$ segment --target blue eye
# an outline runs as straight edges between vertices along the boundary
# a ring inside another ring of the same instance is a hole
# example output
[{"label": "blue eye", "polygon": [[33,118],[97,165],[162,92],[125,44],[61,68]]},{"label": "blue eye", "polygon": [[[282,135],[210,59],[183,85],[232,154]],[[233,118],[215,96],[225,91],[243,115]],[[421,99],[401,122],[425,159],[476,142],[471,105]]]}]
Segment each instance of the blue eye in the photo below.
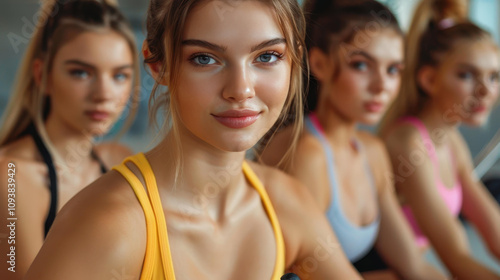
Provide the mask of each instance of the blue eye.
[{"label": "blue eye", "polygon": [[119,81],[123,81],[128,80],[129,76],[128,74],[123,73],[119,73],[115,75],[114,78],[115,80]]},{"label": "blue eye", "polygon": [[388,69],[388,73],[392,75],[396,75],[400,73],[400,69],[398,67],[394,66],[393,66]]},{"label": "blue eye", "polygon": [[85,71],[86,70],[74,69],[76,70],[71,70],[69,71],[70,75],[76,78],[81,79],[85,79],[89,77],[90,76],[89,72]]},{"label": "blue eye", "polygon": [[459,78],[464,80],[468,80],[473,78],[473,74],[470,72],[460,72],[458,75]]},{"label": "blue eye", "polygon": [[269,63],[273,63],[277,61],[281,57],[279,54],[273,53],[267,53],[260,55],[257,59],[258,62]]},{"label": "blue eye", "polygon": [[499,82],[500,77],[500,73],[494,73],[496,74],[492,74],[490,78],[491,81],[494,82]]},{"label": "blue eye", "polygon": [[368,66],[369,65],[365,62],[353,62],[352,64],[351,62],[351,67],[357,70],[362,71],[363,71],[367,70]]},{"label": "blue eye", "polygon": [[192,60],[195,64],[203,66],[210,65],[216,63],[216,60],[211,57],[207,55],[198,55],[194,57],[193,56]]}]

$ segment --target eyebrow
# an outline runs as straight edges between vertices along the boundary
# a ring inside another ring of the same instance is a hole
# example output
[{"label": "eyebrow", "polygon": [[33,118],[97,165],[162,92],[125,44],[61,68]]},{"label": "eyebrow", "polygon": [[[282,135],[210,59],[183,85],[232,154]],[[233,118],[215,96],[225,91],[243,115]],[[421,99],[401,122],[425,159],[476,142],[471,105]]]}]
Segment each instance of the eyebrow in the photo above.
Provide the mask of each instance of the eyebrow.
[{"label": "eyebrow", "polygon": [[[376,62],[376,59],[368,53],[367,52],[358,50],[359,51],[354,51],[350,53],[350,56],[359,55],[363,56],[369,60],[373,62]],[[404,65],[404,62],[401,60],[396,60],[393,64],[399,64]]]},{"label": "eyebrow", "polygon": [[[66,65],[71,64],[75,64],[88,68],[93,69],[91,70],[96,70],[96,67],[88,63],[78,60],[66,60],[64,64]],[[114,70],[121,70],[129,68],[133,68],[133,65],[128,64],[126,65],[119,66],[114,68]]]},{"label": "eyebrow", "polygon": [[[219,52],[224,52],[227,50],[227,46],[223,46],[214,44],[203,40],[189,39],[187,40],[183,40],[182,43],[183,46],[197,46],[213,50]],[[261,49],[271,46],[279,44],[283,44],[287,42],[284,38],[276,38],[274,39],[268,40],[256,45],[251,48],[251,52],[254,52]]]},{"label": "eyebrow", "polygon": [[374,62],[375,61],[374,57],[367,53],[368,52],[358,50],[356,51],[354,51],[349,54],[350,58],[352,56],[359,55],[363,56],[369,60]]}]

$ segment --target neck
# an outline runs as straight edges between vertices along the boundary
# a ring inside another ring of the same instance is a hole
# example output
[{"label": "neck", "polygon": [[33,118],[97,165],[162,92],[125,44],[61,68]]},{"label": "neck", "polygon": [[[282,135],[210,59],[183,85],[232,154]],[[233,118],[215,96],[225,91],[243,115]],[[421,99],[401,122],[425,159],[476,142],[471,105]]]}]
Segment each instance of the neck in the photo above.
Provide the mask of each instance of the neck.
[{"label": "neck", "polygon": [[60,165],[67,168],[74,168],[81,166],[82,162],[90,160],[90,156],[93,145],[93,137],[90,135],[86,135],[82,131],[78,131],[67,126],[52,115],[49,116],[45,124],[47,135],[57,155],[53,155],[53,159]]},{"label": "neck", "polygon": [[447,142],[447,136],[449,132],[456,129],[459,124],[459,122],[449,117],[439,109],[437,105],[430,101],[429,101],[417,115],[417,116],[425,125],[429,132],[429,134],[434,143],[438,146]]},{"label": "neck", "polygon": [[344,147],[351,147],[354,139],[356,138],[356,133],[357,129],[355,121],[348,119],[341,115],[326,101],[318,102],[317,110],[316,108],[315,113],[323,129],[326,136],[331,142],[333,146]]},{"label": "neck", "polygon": [[[226,152],[212,146],[188,132],[184,129],[181,133],[180,146],[171,131],[160,144],[146,155],[151,164],[158,182],[158,187],[164,191],[175,192],[175,204],[192,206],[194,212],[209,215],[213,220],[217,220],[221,214],[230,209],[237,189],[246,187],[246,180],[241,168],[245,157],[245,152]],[[180,158],[180,162],[174,159]]]}]

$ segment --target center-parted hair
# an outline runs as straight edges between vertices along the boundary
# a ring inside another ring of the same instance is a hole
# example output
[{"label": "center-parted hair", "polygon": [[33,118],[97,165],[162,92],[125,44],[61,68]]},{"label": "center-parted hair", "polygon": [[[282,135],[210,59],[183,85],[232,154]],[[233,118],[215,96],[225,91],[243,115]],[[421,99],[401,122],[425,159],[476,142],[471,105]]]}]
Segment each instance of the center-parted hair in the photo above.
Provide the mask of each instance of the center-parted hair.
[{"label": "center-parted hair", "polygon": [[[360,32],[364,32],[368,40],[375,37],[383,30],[388,29],[392,29],[402,36],[403,35],[396,17],[389,8],[375,0],[307,0],[304,6],[307,23],[307,37],[306,41],[307,49],[317,48],[332,58],[336,66],[333,78],[337,78],[341,71],[340,64],[340,57],[348,53],[350,49],[362,47],[357,45],[355,38]],[[319,85],[317,80],[311,75],[309,78],[309,83],[306,112],[314,110],[318,101],[318,91]]]},{"label": "center-parted hair", "polygon": [[[180,143],[178,131],[179,118],[174,98],[175,94],[183,94],[178,92],[179,69],[181,64],[182,36],[188,14],[196,5],[205,0],[151,0],[148,11],[147,20],[147,36],[146,40],[150,55],[145,59],[145,63],[161,65],[159,74],[149,101],[150,109],[150,117],[157,125],[156,118],[159,108],[165,108],[166,112],[162,132],[172,130],[178,147]],[[286,102],[277,123],[282,123],[292,111],[298,119],[302,120],[302,80],[305,69],[303,62],[305,47],[304,39],[305,33],[305,20],[300,6],[296,0],[238,0],[242,1],[259,1],[268,5],[274,10],[276,18],[286,40],[287,54],[291,59],[291,82]],[[168,84],[168,89],[165,93],[159,91],[160,85],[159,80],[166,80]],[[299,129],[303,124],[298,122],[294,139],[298,138]],[[231,6],[235,1],[225,1],[217,0],[217,1]],[[177,154],[177,159],[181,160],[181,154]]]}]

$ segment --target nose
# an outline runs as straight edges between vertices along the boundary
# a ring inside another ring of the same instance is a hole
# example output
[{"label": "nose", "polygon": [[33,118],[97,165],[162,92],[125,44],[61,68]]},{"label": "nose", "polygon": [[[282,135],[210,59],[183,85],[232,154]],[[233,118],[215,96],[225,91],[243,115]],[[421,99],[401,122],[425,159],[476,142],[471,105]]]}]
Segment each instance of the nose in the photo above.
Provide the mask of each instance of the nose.
[{"label": "nose", "polygon": [[224,99],[228,100],[232,102],[242,102],[250,98],[253,98],[255,95],[254,85],[251,70],[247,69],[246,65],[238,65],[237,67],[233,67],[228,69],[227,81],[222,93]]},{"label": "nose", "polygon": [[479,80],[477,84],[476,90],[476,94],[474,94],[478,97],[482,97],[483,98],[491,94],[495,89],[494,90],[494,86],[486,77],[485,79]]},{"label": "nose", "polygon": [[113,81],[109,78],[104,75],[96,76],[92,90],[91,98],[93,102],[102,102],[111,99],[113,96],[113,87],[112,85]]},{"label": "nose", "polygon": [[385,74],[384,74],[382,70],[378,70],[376,71],[375,71],[370,82],[369,89],[372,94],[378,94],[382,93],[385,89],[387,85],[387,78]]}]

